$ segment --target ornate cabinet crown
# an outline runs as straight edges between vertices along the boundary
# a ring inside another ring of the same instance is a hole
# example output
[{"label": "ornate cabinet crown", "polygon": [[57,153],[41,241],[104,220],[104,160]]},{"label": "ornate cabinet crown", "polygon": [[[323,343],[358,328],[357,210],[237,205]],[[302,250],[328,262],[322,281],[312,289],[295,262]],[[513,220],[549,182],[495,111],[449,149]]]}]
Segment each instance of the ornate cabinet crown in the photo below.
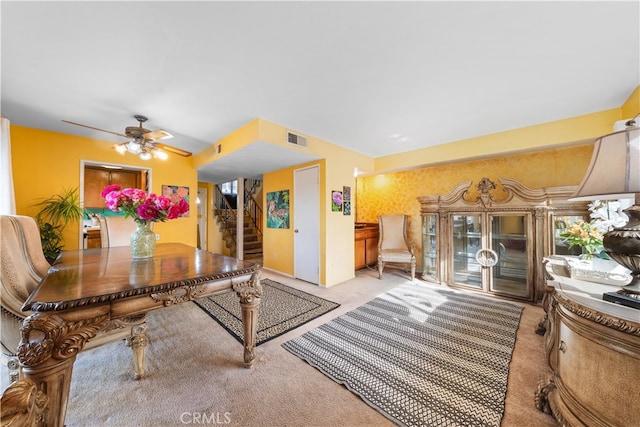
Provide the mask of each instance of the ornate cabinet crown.
[{"label": "ornate cabinet crown", "polygon": [[484,176],[475,186],[471,181],[463,182],[444,195],[430,195],[417,198],[421,205],[423,244],[422,251],[423,279],[453,286],[458,286],[530,301],[540,300],[544,292],[544,277],[540,266],[543,257],[558,252],[560,243],[555,237],[559,234],[556,225],[563,222],[559,218],[588,217],[587,202],[571,202],[567,200],[577,188],[572,186],[531,189],[513,179],[501,178],[494,181]]}]

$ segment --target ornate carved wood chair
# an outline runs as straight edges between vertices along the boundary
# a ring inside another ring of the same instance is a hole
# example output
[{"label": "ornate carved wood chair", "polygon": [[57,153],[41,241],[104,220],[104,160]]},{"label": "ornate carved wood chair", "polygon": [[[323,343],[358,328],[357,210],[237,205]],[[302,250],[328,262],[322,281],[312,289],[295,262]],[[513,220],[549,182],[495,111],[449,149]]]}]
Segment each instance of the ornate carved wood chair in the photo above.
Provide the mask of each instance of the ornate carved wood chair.
[{"label": "ornate carved wood chair", "polygon": [[48,405],[48,398],[43,391],[39,389],[33,381],[27,378],[23,378],[10,385],[2,394],[0,401],[0,406],[1,418],[0,425],[4,426],[19,427],[33,427],[40,426],[43,421],[42,417]]},{"label": "ornate carved wood chair", "polygon": [[382,273],[386,263],[399,264],[408,264],[410,267],[412,282],[415,278],[416,259],[413,246],[408,242],[406,230],[407,215],[380,215],[379,218],[378,266],[379,279],[382,279]]},{"label": "ornate carved wood chair", "polygon": [[[19,364],[16,355],[21,336],[20,328],[24,319],[32,313],[21,311],[22,305],[47,273],[50,266],[43,255],[39,231],[36,221],[32,217],[13,215],[1,215],[0,220],[0,339],[3,359],[7,361],[10,382],[16,381],[20,376]],[[137,348],[146,343],[146,316],[141,316],[134,319],[111,320],[85,348],[91,348],[112,341],[124,339],[134,348],[134,364],[137,378],[144,375],[144,351]]]},{"label": "ornate carved wood chair", "polygon": [[102,248],[120,246],[130,246],[130,236],[136,229],[136,224],[133,219],[122,216],[108,216],[100,218],[100,228],[101,244]]}]

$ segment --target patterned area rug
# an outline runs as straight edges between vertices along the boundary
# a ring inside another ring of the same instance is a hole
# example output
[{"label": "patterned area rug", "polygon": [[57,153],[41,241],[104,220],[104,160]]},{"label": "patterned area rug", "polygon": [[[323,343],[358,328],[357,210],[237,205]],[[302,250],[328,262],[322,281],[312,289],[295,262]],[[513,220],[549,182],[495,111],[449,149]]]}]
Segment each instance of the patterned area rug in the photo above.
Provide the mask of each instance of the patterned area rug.
[{"label": "patterned area rug", "polygon": [[[326,300],[269,279],[262,279],[263,295],[259,310],[256,346],[268,341],[302,325],[338,307],[339,304]],[[238,298],[235,292],[230,291],[193,301],[235,337],[240,343],[244,343],[241,311]]]},{"label": "patterned area rug", "polygon": [[522,309],[510,303],[421,284],[400,286],[360,307],[296,338],[284,343],[283,347],[358,395],[368,404],[399,425],[412,426],[499,426],[503,415],[509,366]]}]

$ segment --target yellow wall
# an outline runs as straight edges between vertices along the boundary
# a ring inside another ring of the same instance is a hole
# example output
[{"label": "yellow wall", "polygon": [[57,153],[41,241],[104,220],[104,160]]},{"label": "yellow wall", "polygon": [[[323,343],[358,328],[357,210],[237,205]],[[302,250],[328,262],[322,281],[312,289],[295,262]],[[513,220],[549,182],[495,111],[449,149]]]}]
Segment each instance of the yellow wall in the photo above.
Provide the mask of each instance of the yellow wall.
[{"label": "yellow wall", "polygon": [[[154,225],[154,231],[160,235],[160,242],[178,242],[195,246],[197,239],[197,219],[195,202],[197,191],[197,174],[192,164],[192,159],[170,154],[169,159],[164,161],[156,159],[144,161],[133,155],[122,156],[112,149],[114,143],[100,140],[17,126],[11,126],[12,163],[17,214],[35,216],[38,210],[34,205],[44,199],[68,189],[80,186],[80,160],[113,163],[149,167],[152,171],[152,191],[161,195],[161,185],[173,185],[188,186],[190,190],[190,210],[194,213],[186,218],[181,218]],[[64,230],[65,250],[77,249],[79,245],[80,225],[72,223]]]},{"label": "yellow wall", "polygon": [[410,241],[417,250],[418,265],[421,269],[421,226],[420,205],[416,198],[423,196],[449,193],[456,184],[471,180],[475,186],[482,177],[487,177],[495,182],[499,178],[513,178],[531,188],[538,188],[579,184],[585,172],[591,157],[592,144],[561,148],[528,153],[429,167],[401,172],[362,177],[357,179],[357,222],[376,222],[380,214],[406,214],[410,216],[408,232]]},{"label": "yellow wall", "polygon": [[293,229],[294,223],[293,196],[293,168],[289,168],[278,171],[264,174],[263,179],[263,206],[266,206],[265,198],[267,193],[279,191],[289,190],[290,203],[289,210],[289,229],[283,229],[267,228],[266,225],[267,214],[265,210],[263,225],[263,265],[267,268],[281,272],[288,275],[294,276],[294,256]]},{"label": "yellow wall", "polygon": [[223,145],[222,153],[216,156],[214,147],[196,155],[195,163],[200,164],[220,158],[253,142],[259,141],[281,146],[293,150],[304,151],[322,157],[320,161],[268,173],[263,175],[263,205],[266,193],[289,189],[291,199],[290,214],[291,228],[287,230],[263,228],[263,237],[264,267],[294,276],[294,250],[292,229],[295,219],[293,192],[294,170],[314,164],[320,165],[320,285],[331,286],[354,277],[354,215],[345,215],[331,211],[331,190],[343,190],[343,186],[350,186],[354,195],[355,185],[354,170],[373,170],[374,163],[372,158],[351,151],[306,134],[307,146],[303,148],[289,145],[286,141],[286,132],[292,129],[261,119],[256,119],[216,143]]},{"label": "yellow wall", "polygon": [[621,108],[621,115],[620,119],[632,118],[639,114],[640,114],[640,85],[635,90],[629,97],[626,101]]}]

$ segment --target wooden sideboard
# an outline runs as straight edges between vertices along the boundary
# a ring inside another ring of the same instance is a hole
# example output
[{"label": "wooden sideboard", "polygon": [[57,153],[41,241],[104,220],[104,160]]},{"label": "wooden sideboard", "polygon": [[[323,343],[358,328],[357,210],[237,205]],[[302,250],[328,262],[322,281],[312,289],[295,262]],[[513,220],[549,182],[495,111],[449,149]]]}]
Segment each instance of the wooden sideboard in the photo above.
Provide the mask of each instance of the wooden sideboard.
[{"label": "wooden sideboard", "polygon": [[619,287],[571,279],[563,257],[553,256],[545,259],[545,271],[547,275],[547,291],[543,303],[547,314],[538,327],[544,334],[549,372],[541,382],[535,397],[537,408],[552,415],[564,426],[640,426],[640,412],[637,406],[637,400],[640,393],[640,310],[619,305],[601,300],[604,292],[616,292]]},{"label": "wooden sideboard", "polygon": [[379,236],[379,230],[378,223],[357,223],[355,230],[355,269],[357,270],[377,263],[378,252],[377,248]]},{"label": "wooden sideboard", "polygon": [[99,248],[101,247],[101,239],[100,230],[98,229],[89,229],[91,230],[86,230],[87,236],[87,245],[86,249]]}]

